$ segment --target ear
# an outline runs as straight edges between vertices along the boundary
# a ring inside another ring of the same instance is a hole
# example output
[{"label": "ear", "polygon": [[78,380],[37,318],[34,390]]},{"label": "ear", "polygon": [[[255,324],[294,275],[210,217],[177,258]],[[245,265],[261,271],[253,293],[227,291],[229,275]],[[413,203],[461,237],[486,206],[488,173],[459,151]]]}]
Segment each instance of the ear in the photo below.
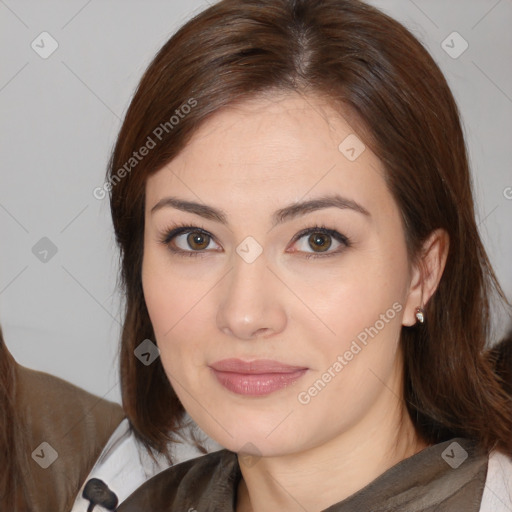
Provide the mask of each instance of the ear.
[{"label": "ear", "polygon": [[409,291],[404,310],[402,324],[406,326],[413,326],[417,321],[415,314],[416,307],[424,307],[427,303],[437,288],[444,270],[448,253],[449,245],[449,237],[446,231],[442,229],[437,229],[431,233],[423,245],[422,250],[417,260],[412,269]]}]

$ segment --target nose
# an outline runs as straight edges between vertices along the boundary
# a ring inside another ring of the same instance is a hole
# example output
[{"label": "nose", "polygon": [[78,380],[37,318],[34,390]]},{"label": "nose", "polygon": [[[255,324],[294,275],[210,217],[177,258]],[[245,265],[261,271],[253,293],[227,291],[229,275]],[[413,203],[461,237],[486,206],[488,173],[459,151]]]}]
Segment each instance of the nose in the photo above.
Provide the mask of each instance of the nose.
[{"label": "nose", "polygon": [[252,340],[260,338],[266,338],[282,332],[286,328],[287,317],[286,308],[281,300],[282,285],[268,267],[265,258],[260,256],[256,261],[249,263],[237,257],[232,270],[224,281],[216,319],[219,330],[228,335],[243,340]]}]

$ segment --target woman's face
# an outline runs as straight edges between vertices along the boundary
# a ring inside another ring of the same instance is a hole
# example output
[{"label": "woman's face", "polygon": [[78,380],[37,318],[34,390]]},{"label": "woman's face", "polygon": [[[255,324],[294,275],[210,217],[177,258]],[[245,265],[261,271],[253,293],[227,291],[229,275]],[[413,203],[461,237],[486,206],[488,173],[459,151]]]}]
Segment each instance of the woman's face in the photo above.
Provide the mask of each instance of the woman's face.
[{"label": "woman's face", "polygon": [[382,419],[398,411],[402,361],[398,342],[402,324],[413,324],[412,279],[398,207],[384,183],[382,164],[357,138],[352,127],[320,99],[290,94],[269,99],[259,98],[219,112],[203,124],[179,156],[147,180],[143,272],[144,294],[165,371],[184,407],[205,432],[228,449],[270,455],[291,454],[330,442],[358,431],[370,435],[380,429]]}]

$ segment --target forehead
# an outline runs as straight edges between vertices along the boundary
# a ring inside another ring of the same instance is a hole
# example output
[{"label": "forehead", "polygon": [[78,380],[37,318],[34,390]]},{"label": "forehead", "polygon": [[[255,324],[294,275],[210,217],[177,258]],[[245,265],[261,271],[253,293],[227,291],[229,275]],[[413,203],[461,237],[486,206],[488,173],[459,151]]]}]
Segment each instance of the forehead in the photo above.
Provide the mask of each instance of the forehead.
[{"label": "forehead", "polygon": [[268,206],[269,201],[278,205],[329,193],[340,193],[356,201],[372,203],[391,199],[383,178],[383,168],[378,158],[362,142],[349,122],[324,100],[314,97],[304,97],[295,93],[265,97],[260,97],[228,107],[216,113],[201,125],[185,148],[167,165],[148,179],[146,192],[148,208],[168,193],[185,198],[236,207],[233,198],[239,203]]}]

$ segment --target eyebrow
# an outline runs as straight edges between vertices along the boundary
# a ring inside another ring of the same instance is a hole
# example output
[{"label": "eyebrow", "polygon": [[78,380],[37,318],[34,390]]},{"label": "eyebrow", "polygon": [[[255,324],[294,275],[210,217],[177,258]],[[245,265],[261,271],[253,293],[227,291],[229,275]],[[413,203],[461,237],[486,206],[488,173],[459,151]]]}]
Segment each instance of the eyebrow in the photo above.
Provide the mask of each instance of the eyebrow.
[{"label": "eyebrow", "polygon": [[[360,204],[350,199],[337,195],[331,195],[289,205],[276,211],[272,216],[272,224],[274,228],[277,225],[309,213],[320,210],[333,207],[341,209],[348,209],[359,213],[369,218],[371,217],[370,212]],[[228,216],[223,210],[214,208],[207,205],[195,202],[183,200],[175,197],[165,197],[152,207],[151,214],[163,208],[168,207],[195,214],[204,218],[218,222],[225,225],[228,225]]]}]

